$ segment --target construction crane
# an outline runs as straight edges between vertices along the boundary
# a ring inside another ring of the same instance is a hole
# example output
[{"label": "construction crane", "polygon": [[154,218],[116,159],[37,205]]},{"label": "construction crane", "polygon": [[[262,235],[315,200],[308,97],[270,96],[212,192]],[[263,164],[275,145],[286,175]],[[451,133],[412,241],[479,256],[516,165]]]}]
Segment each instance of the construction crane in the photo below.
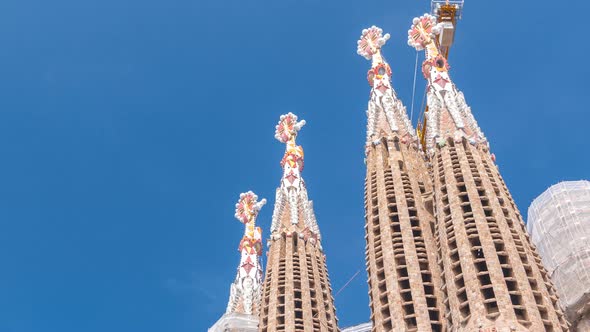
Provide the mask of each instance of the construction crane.
[{"label": "construction crane", "polygon": [[[437,45],[441,54],[448,60],[450,48],[453,44],[457,21],[461,18],[464,0],[431,0],[431,14],[435,16],[438,22],[442,27],[441,32],[436,40]],[[418,133],[420,141],[424,150],[426,146],[425,138],[425,134],[427,122],[426,112],[428,112],[428,106],[426,106],[418,120]]]}]

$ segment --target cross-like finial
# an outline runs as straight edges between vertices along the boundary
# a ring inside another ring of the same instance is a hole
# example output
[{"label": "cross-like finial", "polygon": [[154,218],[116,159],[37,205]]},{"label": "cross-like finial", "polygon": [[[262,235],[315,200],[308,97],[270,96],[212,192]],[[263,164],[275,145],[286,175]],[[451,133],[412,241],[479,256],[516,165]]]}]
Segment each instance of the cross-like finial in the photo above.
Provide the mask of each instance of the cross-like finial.
[{"label": "cross-like finial", "polygon": [[235,217],[241,222],[245,224],[245,233],[240,243],[238,250],[250,254],[255,254],[259,256],[262,254],[261,235],[261,231],[259,227],[255,227],[255,222],[260,210],[266,203],[266,199],[258,200],[258,196],[251,191],[241,194],[236,207]]},{"label": "cross-like finial", "polygon": [[381,48],[391,36],[388,34],[383,35],[383,30],[373,25],[372,27],[362,30],[362,34],[360,38],[357,42],[357,53],[362,56],[366,58],[367,60],[371,60],[373,55],[379,53]]},{"label": "cross-like finial", "polygon": [[299,130],[306,124],[305,120],[298,121],[298,117],[292,113],[289,113],[285,115],[281,115],[280,120],[276,127],[275,136],[276,139],[283,143],[294,142],[295,139]]},{"label": "cross-like finial", "polygon": [[236,204],[236,208],[235,217],[241,222],[245,224],[254,223],[257,216],[260,210],[266,203],[266,199],[262,199],[261,201],[258,201],[258,196],[251,191],[240,194],[240,198]]},{"label": "cross-like finial", "polygon": [[[297,134],[302,127],[306,124],[305,120],[298,121],[298,117],[292,113],[289,113],[285,115],[281,115],[280,120],[276,127],[275,138],[281,142],[286,144],[286,149],[285,154],[281,162],[281,166],[287,170],[296,168],[300,172],[303,170],[304,164],[303,156],[304,157],[303,149],[299,146],[296,145],[295,141]],[[289,173],[284,175],[288,177],[292,176],[290,171]]]},{"label": "cross-like finial", "polygon": [[419,51],[423,50],[429,46],[430,44],[434,42],[434,37],[440,33],[441,26],[437,22],[436,17],[429,14],[424,14],[423,16],[414,18],[412,26],[410,30],[408,30],[408,44],[414,48]]}]

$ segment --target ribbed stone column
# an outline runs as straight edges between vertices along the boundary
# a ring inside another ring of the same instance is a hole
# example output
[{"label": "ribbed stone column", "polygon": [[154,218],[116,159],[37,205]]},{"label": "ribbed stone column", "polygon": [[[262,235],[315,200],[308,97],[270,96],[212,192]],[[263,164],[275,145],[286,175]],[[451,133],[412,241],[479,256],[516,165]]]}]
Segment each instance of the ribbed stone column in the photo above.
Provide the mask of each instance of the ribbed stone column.
[{"label": "ribbed stone column", "polygon": [[428,82],[427,93],[428,109],[424,136],[427,154],[431,163],[435,201],[436,235],[448,306],[447,325],[451,331],[567,331],[568,327],[550,279],[527,235],[521,216],[494,163],[494,157],[489,151],[489,145],[465,101],[463,94],[457,90],[450,78],[448,62],[439,51],[435,38],[439,28],[435,17],[426,14],[419,18],[415,18],[408,36],[409,44],[419,50],[426,49],[426,59],[421,68]]},{"label": "ribbed stone column", "polygon": [[367,170],[365,187],[366,235],[366,254],[372,327],[372,331],[444,331],[442,286],[439,268],[437,264],[436,249],[433,233],[434,219],[431,208],[432,189],[423,154],[419,147],[417,136],[410,123],[405,108],[397,98],[390,81],[391,70],[379,50],[389,37],[383,35],[379,28],[374,27],[364,30],[358,45],[358,53],[373,62],[368,74],[369,83],[372,87],[367,113],[368,117],[366,149]]},{"label": "ribbed stone column", "polygon": [[288,332],[301,331],[338,331],[333,297],[326,266],[326,260],[321,244],[321,237],[313,209],[313,204],[308,199],[306,186],[301,176],[303,168],[303,149],[295,144],[295,137],[305,122],[298,122],[296,116],[290,113],[282,117],[277,127],[276,138],[288,146],[281,164],[284,170],[281,186],[277,190],[269,243],[267,266],[261,307],[259,331],[264,332],[284,331]]}]

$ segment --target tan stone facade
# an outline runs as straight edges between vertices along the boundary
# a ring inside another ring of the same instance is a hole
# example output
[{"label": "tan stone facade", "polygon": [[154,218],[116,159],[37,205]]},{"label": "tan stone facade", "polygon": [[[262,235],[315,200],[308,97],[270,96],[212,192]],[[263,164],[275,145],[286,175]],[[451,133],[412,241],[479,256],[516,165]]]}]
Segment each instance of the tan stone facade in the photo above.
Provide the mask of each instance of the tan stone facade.
[{"label": "tan stone facade", "polygon": [[465,138],[440,141],[428,162],[412,144],[403,144],[395,133],[372,143],[368,150],[365,190],[366,230],[366,253],[371,313],[372,331],[568,331],[568,324],[560,307],[554,287],[526,230],[520,214],[488,150],[487,145],[470,143]]},{"label": "tan stone facade", "polygon": [[288,236],[283,232],[278,240],[274,241],[269,250],[266,274],[263,291],[262,307],[259,332],[283,331],[337,331],[337,323],[332,293],[326,267],[325,257],[318,245],[314,245],[294,233]]},{"label": "tan stone facade", "polygon": [[569,329],[559,306],[555,290],[537,253],[530,241],[520,214],[486,147],[472,145],[465,139],[455,141],[448,137],[446,142],[438,145],[432,158],[437,225],[436,229],[438,252],[441,261],[449,310],[446,316],[449,328],[454,331],[474,331],[494,328],[498,331],[564,331]]},{"label": "tan stone facade", "polygon": [[[489,151],[489,145],[462,94],[451,81],[446,60],[440,53],[435,39],[437,18],[427,14],[413,20],[408,36],[409,44],[419,50],[427,50],[422,70],[428,82],[427,93],[428,112],[424,116],[422,135],[416,135],[403,106],[390,84],[391,70],[381,55],[381,48],[390,37],[375,27],[363,30],[357,49],[358,54],[373,61],[367,77],[372,88],[369,101],[366,150],[367,173],[365,187],[366,251],[372,331],[478,331],[483,332],[534,331],[568,331],[569,327],[562,311],[552,282],[527,234],[523,221]],[[426,149],[423,154],[417,141]]]},{"label": "tan stone facade", "polygon": [[367,139],[365,148],[367,169],[365,187],[365,203],[366,261],[368,276],[372,331],[445,331],[441,273],[439,269],[434,238],[434,217],[432,213],[432,185],[423,153],[419,150],[418,139],[406,111],[391,85],[392,71],[379,50],[389,38],[388,34],[383,35],[381,29],[374,27],[364,30],[358,43],[358,54],[373,62],[367,76],[371,90],[367,113]]},{"label": "tan stone facade", "polygon": [[441,31],[440,19],[428,13],[414,19],[408,34],[408,44],[418,50],[425,50],[426,58],[422,66],[422,71],[427,81],[427,111],[424,116],[422,141],[427,154],[434,191],[435,238],[445,297],[445,318],[449,331],[550,331],[568,331],[569,327],[564,317],[553,285],[544,266],[526,231],[522,218],[494,162],[494,157],[489,151],[489,144],[465,100],[464,96],[452,82],[445,56],[440,52],[438,35]]},{"label": "tan stone facade", "polygon": [[432,192],[430,180],[422,155],[413,144],[403,144],[397,135],[392,135],[387,138],[383,137],[369,148],[367,159],[367,174],[365,187],[366,233],[366,255],[371,313],[372,331],[445,331],[441,275],[437,261],[434,237],[434,216],[427,210],[425,200]]}]

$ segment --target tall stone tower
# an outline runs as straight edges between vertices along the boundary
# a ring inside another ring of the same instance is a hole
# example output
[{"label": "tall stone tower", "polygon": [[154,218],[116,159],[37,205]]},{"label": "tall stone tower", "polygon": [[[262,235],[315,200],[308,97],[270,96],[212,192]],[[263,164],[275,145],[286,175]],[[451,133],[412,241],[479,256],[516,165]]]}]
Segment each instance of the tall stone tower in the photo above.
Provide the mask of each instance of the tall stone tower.
[{"label": "tall stone tower", "polygon": [[463,94],[456,89],[449,76],[447,61],[439,51],[435,37],[440,28],[435,17],[427,14],[414,20],[409,35],[408,43],[417,49],[426,51],[426,59],[423,64],[422,71],[428,83],[425,137],[426,150],[431,163],[435,202],[436,225],[435,229],[437,248],[441,263],[446,297],[445,301],[450,310],[446,318],[449,331],[568,331],[568,325],[560,308],[554,287],[535,248],[531,243],[520,214],[495,164],[487,142],[465,101]]},{"label": "tall stone tower", "polygon": [[326,260],[321,244],[321,237],[313,209],[313,204],[308,199],[306,187],[301,175],[304,166],[303,149],[294,142],[298,132],[306,122],[297,120],[297,116],[291,113],[281,116],[275,136],[279,141],[286,144],[286,151],[281,163],[283,174],[280,186],[276,192],[276,198],[271,227],[271,236],[269,242],[267,266],[264,284],[259,332],[293,331],[338,331],[333,298],[326,265]]},{"label": "tall stone tower", "polygon": [[245,225],[245,232],[239,246],[241,257],[235,281],[232,284],[230,290],[230,296],[226,312],[214,326],[209,329],[210,332],[224,332],[229,331],[252,332],[257,331],[262,289],[262,271],[260,257],[262,253],[261,234],[260,228],[255,226],[256,217],[266,200],[257,201],[258,197],[253,192],[249,192],[240,194],[240,198],[236,206],[236,210],[235,217]]},{"label": "tall stone tower", "polygon": [[432,195],[432,186],[415,131],[412,127],[404,107],[391,86],[391,69],[381,54],[381,48],[389,38],[388,34],[382,36],[382,30],[374,26],[364,30],[358,44],[358,54],[373,62],[368,74],[368,79],[371,89],[367,113],[368,119],[365,153],[367,168],[365,187],[366,249],[366,261],[368,276],[372,331],[444,331],[441,279],[434,241],[434,216],[426,207],[426,199]]}]

